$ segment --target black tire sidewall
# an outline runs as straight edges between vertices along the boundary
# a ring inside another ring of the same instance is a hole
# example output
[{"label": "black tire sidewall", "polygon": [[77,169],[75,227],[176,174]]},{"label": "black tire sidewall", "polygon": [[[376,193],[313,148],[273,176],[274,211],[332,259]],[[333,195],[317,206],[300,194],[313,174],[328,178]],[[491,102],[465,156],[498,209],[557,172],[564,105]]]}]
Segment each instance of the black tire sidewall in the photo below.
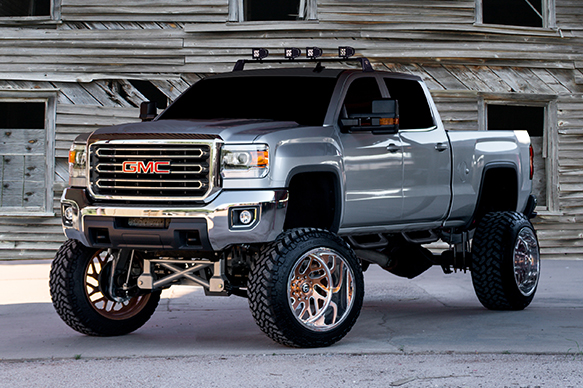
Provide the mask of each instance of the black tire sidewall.
[{"label": "black tire sidewall", "polygon": [[353,303],[351,309],[348,314],[338,326],[331,330],[324,332],[315,332],[302,325],[294,315],[292,310],[289,305],[288,289],[289,277],[298,260],[308,252],[314,249],[321,248],[328,248],[340,254],[349,265],[355,280],[356,295],[358,292],[358,285],[355,260],[351,261],[353,253],[344,247],[339,245],[335,241],[319,237],[309,241],[304,241],[289,253],[288,257],[292,256],[295,260],[287,260],[281,269],[282,276],[279,277],[276,286],[278,290],[278,296],[281,296],[281,302],[284,312],[288,317],[286,320],[293,324],[295,332],[299,333],[301,337],[305,337],[309,341],[316,341],[324,336],[332,338],[337,337],[340,333],[344,331],[343,323],[352,321],[360,308],[357,303],[356,297]]},{"label": "black tire sidewall", "polygon": [[[259,319],[255,318],[261,329],[273,339],[288,346],[307,348],[329,346],[344,337],[356,322],[361,310],[364,292],[364,282],[361,268],[352,250],[344,241],[334,234],[326,231],[314,229],[298,235],[297,229],[284,234],[280,241],[284,241],[285,247],[280,249],[277,255],[277,264],[269,270],[269,277],[271,281],[261,287],[263,292],[267,293],[270,305],[268,306],[269,312],[277,329],[278,335],[273,335],[270,330],[265,330]],[[288,287],[289,278],[292,271],[299,259],[308,252],[320,248],[330,249],[340,254],[350,268],[354,279],[355,293],[351,308],[345,318],[333,329],[326,331],[314,331],[301,324],[295,316],[289,304]],[[250,299],[251,308],[254,309]]]},{"label": "black tire sidewall", "polygon": [[514,212],[494,212],[486,215],[479,224],[474,237],[472,279],[476,293],[481,303],[489,309],[498,310],[522,310],[532,302],[538,286],[538,282],[531,294],[526,296],[519,290],[514,273],[514,250],[520,231],[525,228],[531,230],[538,244],[535,230],[527,217],[522,214]]},{"label": "black tire sidewall", "polygon": [[51,268],[51,294],[55,308],[63,320],[74,329],[85,334],[97,336],[110,336],[125,335],[138,329],[147,322],[157,307],[160,297],[160,290],[146,295],[148,299],[139,312],[127,319],[110,319],[97,312],[89,300],[85,287],[85,280],[86,270],[91,260],[100,250],[86,247],[76,240],[69,240],[59,250]]}]

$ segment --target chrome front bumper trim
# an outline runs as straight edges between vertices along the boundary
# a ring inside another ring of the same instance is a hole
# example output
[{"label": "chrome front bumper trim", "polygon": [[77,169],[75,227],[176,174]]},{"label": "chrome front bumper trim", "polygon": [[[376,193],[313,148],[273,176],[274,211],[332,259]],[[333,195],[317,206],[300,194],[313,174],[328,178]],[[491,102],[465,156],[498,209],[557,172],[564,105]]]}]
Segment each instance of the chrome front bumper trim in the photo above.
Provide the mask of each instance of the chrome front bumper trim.
[{"label": "chrome front bumper trim", "polygon": [[[142,205],[104,204],[90,204],[84,189],[67,188],[64,193],[61,201],[62,205],[73,205],[76,209],[72,222],[67,225],[63,225],[65,235],[69,238],[76,239],[88,246],[92,246],[86,225],[88,220],[127,218],[144,218],[148,217],[157,218],[180,219],[183,224],[188,224],[188,220],[197,221],[205,220],[207,227],[208,239],[213,250],[218,251],[223,249],[230,245],[249,243],[259,243],[273,241],[282,230],[287,209],[288,194],[287,190],[229,191],[222,191],[212,202],[200,207],[177,206],[163,206],[157,205],[149,207]],[[239,208],[257,208],[257,220],[248,228],[234,227],[231,221],[231,209]],[[132,233],[155,233],[148,229],[135,228]],[[111,224],[110,228],[116,228]]]}]

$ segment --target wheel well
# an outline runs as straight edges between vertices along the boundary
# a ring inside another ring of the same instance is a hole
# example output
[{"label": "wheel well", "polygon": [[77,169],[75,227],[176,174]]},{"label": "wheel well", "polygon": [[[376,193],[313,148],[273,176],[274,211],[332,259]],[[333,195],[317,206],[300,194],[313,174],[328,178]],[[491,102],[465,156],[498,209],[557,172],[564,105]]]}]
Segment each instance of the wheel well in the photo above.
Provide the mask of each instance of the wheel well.
[{"label": "wheel well", "polygon": [[518,183],[516,169],[509,167],[497,167],[487,169],[484,174],[474,220],[478,221],[490,212],[497,211],[515,211],[517,206],[518,196]]},{"label": "wheel well", "polygon": [[288,187],[289,193],[288,209],[284,226],[285,230],[301,227],[315,227],[335,231],[338,229],[340,216],[340,190],[337,176],[333,173],[329,172],[308,172],[294,175],[291,180]]}]

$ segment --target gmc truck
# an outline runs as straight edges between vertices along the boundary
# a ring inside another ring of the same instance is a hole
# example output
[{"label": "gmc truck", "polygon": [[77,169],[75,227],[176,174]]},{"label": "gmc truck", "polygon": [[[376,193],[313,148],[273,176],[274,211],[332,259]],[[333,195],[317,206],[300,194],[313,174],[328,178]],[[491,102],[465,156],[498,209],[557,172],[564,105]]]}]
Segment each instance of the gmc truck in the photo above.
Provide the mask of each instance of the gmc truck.
[{"label": "gmc truck", "polygon": [[[151,103],[142,104],[142,122],[108,127],[76,137],[69,154],[70,179],[61,201],[62,223],[67,240],[55,255],[50,274],[50,290],[55,310],[71,328],[87,335],[112,336],[132,332],[146,323],[158,304],[162,290],[177,285],[200,285],[208,296],[246,296],[256,324],[273,340],[292,347],[328,347],[345,336],[354,325],[362,307],[364,293],[363,272],[373,263],[398,276],[414,278],[436,264],[447,273],[469,269],[478,299],[489,310],[520,310],[531,304],[540,275],[540,255],[536,233],[529,219],[535,216],[536,199],[531,195],[533,166],[529,135],[524,131],[446,131],[426,85],[418,76],[374,70],[367,58],[349,58],[351,48],[339,49],[341,63],[331,58],[318,58],[319,48],[307,48],[308,58],[298,58],[299,49],[286,49],[289,66],[278,66],[284,59],[266,59],[267,49],[252,50],[256,60],[240,60],[231,72],[210,76],[194,84],[158,116]],[[273,64],[269,69],[244,69],[250,63]],[[358,66],[346,66],[353,60]]]}]

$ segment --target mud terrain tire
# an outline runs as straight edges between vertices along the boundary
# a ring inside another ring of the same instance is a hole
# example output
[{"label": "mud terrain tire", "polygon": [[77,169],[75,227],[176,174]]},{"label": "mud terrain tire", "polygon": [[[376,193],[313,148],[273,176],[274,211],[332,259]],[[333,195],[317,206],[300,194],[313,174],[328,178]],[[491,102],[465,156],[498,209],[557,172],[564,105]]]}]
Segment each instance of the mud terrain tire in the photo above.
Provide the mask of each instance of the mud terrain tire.
[{"label": "mud terrain tire", "polygon": [[254,319],[263,332],[275,341],[287,346],[307,348],[328,346],[340,340],[350,331],[359,316],[364,294],[364,285],[361,267],[351,248],[339,236],[324,230],[303,228],[286,231],[274,242],[266,245],[261,251],[258,259],[251,268],[248,285],[249,303]]},{"label": "mud terrain tire", "polygon": [[540,256],[538,242],[534,228],[526,216],[516,212],[493,212],[486,215],[480,222],[474,235],[472,249],[473,258],[472,267],[472,281],[477,296],[484,307],[494,310],[522,310],[530,304],[536,291],[540,274]]},{"label": "mud terrain tire", "polygon": [[122,303],[113,301],[100,291],[100,281],[102,272],[109,259],[106,250],[99,250],[86,247],[76,240],[68,240],[61,247],[57,253],[51,267],[50,276],[50,291],[54,307],[61,318],[72,328],[81,333],[94,336],[112,336],[123,335],[134,331],[146,323],[156,309],[160,296],[160,292],[156,292],[125,299]]}]

